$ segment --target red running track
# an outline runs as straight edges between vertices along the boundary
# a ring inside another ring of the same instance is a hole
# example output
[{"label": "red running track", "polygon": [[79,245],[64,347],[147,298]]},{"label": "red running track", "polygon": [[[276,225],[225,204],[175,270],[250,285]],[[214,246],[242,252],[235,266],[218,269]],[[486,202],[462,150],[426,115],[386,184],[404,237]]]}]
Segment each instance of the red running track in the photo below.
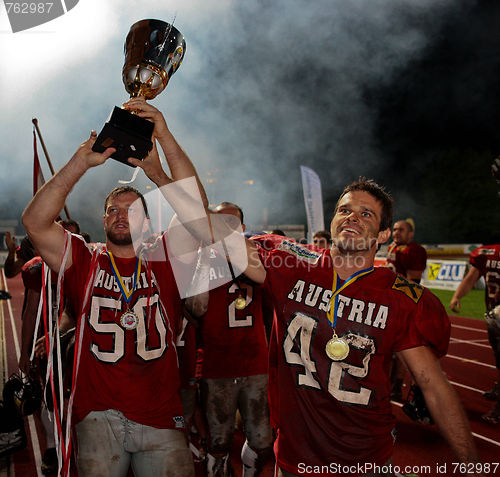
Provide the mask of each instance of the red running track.
[{"label": "red running track", "polygon": [[[500,462],[500,426],[492,426],[481,421],[480,416],[485,413],[492,407],[493,403],[483,398],[481,394],[492,386],[497,374],[491,349],[488,342],[484,321],[452,316],[452,336],[448,353],[442,360],[442,367],[459,396],[467,413],[481,459],[485,463]],[[398,420],[397,427],[397,439],[394,454],[394,465],[399,467],[403,473],[414,473],[420,476],[445,476],[460,475],[453,465],[455,458],[435,426],[426,426],[410,420],[401,410],[401,404],[394,403],[394,412]],[[20,340],[20,318],[23,295],[22,283],[19,276],[11,280],[5,280],[2,269],[0,286],[9,290],[13,298],[7,301],[0,301],[0,329],[5,337],[4,357],[0,356],[1,371],[5,378],[17,370],[17,347],[15,337]],[[22,477],[41,476],[40,464],[44,446],[43,434],[37,420],[31,416],[28,420],[26,427],[28,434],[28,447],[0,461],[0,477]],[[243,438],[237,431],[232,459],[235,464],[235,477],[241,477],[240,465],[237,461]],[[490,471],[487,475],[500,475],[500,464],[494,473]],[[272,468],[266,468],[266,477],[272,476]],[[16,330],[13,335],[13,322]]]}]

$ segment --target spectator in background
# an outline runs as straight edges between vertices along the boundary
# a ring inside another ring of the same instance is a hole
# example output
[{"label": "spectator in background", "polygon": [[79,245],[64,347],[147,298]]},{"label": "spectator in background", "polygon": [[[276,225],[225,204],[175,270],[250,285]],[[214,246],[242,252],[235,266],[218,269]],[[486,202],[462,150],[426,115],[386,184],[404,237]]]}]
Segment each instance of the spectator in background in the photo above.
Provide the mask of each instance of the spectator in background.
[{"label": "spectator in background", "polygon": [[5,234],[5,242],[8,249],[8,255],[5,262],[4,267],[5,276],[8,278],[13,278],[20,273],[22,268],[25,263],[35,257],[35,253],[33,245],[28,237],[23,238],[18,248],[15,237],[12,237],[11,233],[8,230]]},{"label": "spectator in background", "polygon": [[412,219],[407,219],[396,222],[393,227],[393,243],[389,246],[387,258],[387,262],[392,269],[406,278],[419,284],[426,266],[427,254],[423,247],[413,240],[414,236],[414,224]]},{"label": "spectator in background", "polygon": [[315,233],[313,237],[313,245],[321,249],[326,248],[330,248],[332,243],[331,234],[326,230],[320,230]]},{"label": "spectator in background", "polygon": [[72,219],[62,219],[57,222],[64,228],[64,229],[69,231],[71,233],[80,235],[80,226],[78,222]]},{"label": "spectator in background", "polygon": [[456,290],[450,302],[450,306],[451,310],[457,313],[460,311],[460,300],[469,293],[482,275],[486,282],[485,297],[486,310],[485,319],[487,326],[489,342],[493,350],[498,376],[497,380],[492,389],[482,395],[488,399],[496,402],[494,406],[490,412],[482,416],[482,419],[489,423],[496,424],[500,424],[500,395],[499,391],[500,373],[500,315],[499,311],[500,299],[500,244],[479,247],[472,251],[469,257],[471,267]]}]

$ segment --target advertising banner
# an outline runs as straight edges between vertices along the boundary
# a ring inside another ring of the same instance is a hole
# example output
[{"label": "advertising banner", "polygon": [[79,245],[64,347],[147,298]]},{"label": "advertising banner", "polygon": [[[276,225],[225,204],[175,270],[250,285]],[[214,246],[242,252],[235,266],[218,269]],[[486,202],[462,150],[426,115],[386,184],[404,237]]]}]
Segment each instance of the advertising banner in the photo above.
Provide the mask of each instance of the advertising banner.
[{"label": "advertising banner", "polygon": [[454,290],[456,289],[466,273],[468,261],[442,260],[427,259],[427,265],[422,278],[421,284],[429,288],[445,289]]}]

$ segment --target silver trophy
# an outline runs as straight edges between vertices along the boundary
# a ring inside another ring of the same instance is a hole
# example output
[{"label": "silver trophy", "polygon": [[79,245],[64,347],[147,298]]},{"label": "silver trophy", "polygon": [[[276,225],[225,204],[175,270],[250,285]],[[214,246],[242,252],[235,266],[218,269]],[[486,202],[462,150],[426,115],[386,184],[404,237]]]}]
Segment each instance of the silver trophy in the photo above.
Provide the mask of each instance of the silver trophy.
[{"label": "silver trophy", "polygon": [[[182,34],[173,25],[160,20],[149,19],[139,21],[132,25],[126,39],[124,47],[125,61],[122,72],[122,77],[125,88],[131,97],[142,96],[146,99],[152,99],[164,90],[170,78],[180,66],[186,50],[186,43]],[[108,120],[99,135],[93,147],[95,152],[102,152],[109,147],[117,148],[115,153],[110,157],[127,164],[127,157],[135,157],[143,160],[151,150],[153,144],[151,138],[154,127],[153,123],[136,115],[131,112],[115,106]]]}]

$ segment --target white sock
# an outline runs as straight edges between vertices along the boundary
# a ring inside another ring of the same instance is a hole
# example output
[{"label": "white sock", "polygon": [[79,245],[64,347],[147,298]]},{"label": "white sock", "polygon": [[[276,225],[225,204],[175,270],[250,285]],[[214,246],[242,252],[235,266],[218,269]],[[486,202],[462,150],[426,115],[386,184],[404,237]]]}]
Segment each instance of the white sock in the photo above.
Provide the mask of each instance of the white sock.
[{"label": "white sock", "polygon": [[257,466],[258,454],[254,450],[250,448],[246,440],[243,446],[241,452],[242,468],[242,477],[255,477],[258,471]]}]

